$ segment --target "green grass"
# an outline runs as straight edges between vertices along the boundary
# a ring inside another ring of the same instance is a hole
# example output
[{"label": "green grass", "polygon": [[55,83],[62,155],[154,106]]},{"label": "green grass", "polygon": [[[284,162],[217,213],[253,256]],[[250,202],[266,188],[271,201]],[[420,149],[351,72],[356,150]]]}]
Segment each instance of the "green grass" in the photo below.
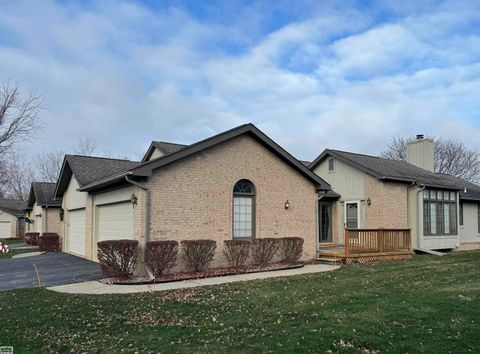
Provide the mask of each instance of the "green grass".
[{"label": "green grass", "polygon": [[125,295],[65,295],[42,289],[19,290],[0,293],[0,306],[1,318],[0,345],[13,345],[16,353],[59,352],[111,353],[232,352],[265,352],[286,353],[299,352],[322,353],[415,353],[480,352],[480,252],[467,252],[446,257],[416,256],[412,261],[371,266],[350,265],[333,272],[249,282],[178,291]]},{"label": "green grass", "polygon": [[13,257],[15,255],[26,253],[37,252],[39,251],[38,248],[33,248],[35,249],[29,248],[31,249],[10,249],[8,253],[0,253],[0,260],[5,259],[9,259]]}]

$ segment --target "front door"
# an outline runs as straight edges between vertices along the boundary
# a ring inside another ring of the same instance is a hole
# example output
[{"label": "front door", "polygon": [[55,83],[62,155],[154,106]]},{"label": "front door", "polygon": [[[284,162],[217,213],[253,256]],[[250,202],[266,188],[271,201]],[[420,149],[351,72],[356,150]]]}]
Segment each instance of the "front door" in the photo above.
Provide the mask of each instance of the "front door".
[{"label": "front door", "polygon": [[329,202],[319,201],[318,209],[319,215],[319,243],[328,243],[332,242],[332,204]]},{"label": "front door", "polygon": [[348,228],[354,229],[358,228],[358,223],[359,203],[357,202],[346,202],[345,205],[346,210],[345,213],[345,227]]}]

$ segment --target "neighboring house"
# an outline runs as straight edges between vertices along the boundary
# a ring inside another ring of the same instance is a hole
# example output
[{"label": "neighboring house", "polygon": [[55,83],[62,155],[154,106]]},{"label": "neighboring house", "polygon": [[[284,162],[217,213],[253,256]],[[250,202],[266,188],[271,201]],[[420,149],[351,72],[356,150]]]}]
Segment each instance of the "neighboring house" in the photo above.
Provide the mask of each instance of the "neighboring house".
[{"label": "neighboring house", "polygon": [[23,212],[25,208],[25,201],[17,199],[0,199],[0,239],[20,237],[24,235],[25,228],[25,224]]},{"label": "neighboring house", "polygon": [[[142,163],[128,162],[121,163],[115,162],[115,170],[104,164],[112,164],[112,160],[96,160],[94,166],[86,167],[87,158],[66,156],[56,189],[56,197],[63,197],[66,231],[65,251],[96,260],[96,242],[111,239],[138,239],[142,251],[147,240],[166,240],[209,239],[217,241],[217,250],[213,266],[226,265],[223,253],[223,241],[234,239],[252,239],[258,237],[274,237],[299,236],[305,239],[303,259],[312,259],[316,257],[317,245],[317,220],[316,211],[319,194],[330,193],[330,186],[263,133],[250,123],[187,146],[167,143],[153,142]],[[103,175],[84,175],[89,171],[104,171]],[[72,216],[79,212],[82,217]]]},{"label": "neighboring house", "polygon": [[27,223],[27,232],[37,232],[41,234],[48,232],[62,235],[61,210],[61,200],[55,200],[53,196],[56,184],[55,183],[41,182],[33,182],[30,189],[29,196],[26,207],[27,216],[29,220]]},{"label": "neighboring house", "polygon": [[144,162],[155,159],[160,157],[177,151],[186,147],[187,145],[171,143],[167,142],[159,141],[153,141],[144,156],[141,162]]},{"label": "neighboring house", "polygon": [[93,195],[79,189],[94,182],[116,174],[121,173],[130,168],[137,166],[139,162],[117,159],[72,155],[66,155],[60,173],[55,190],[55,197],[62,200],[62,207],[64,215],[63,229],[64,241],[62,246],[64,251],[90,259],[96,259],[96,244],[92,243],[93,228],[98,227],[104,239],[111,239],[132,238],[131,224],[133,208],[130,201],[134,188],[132,187],[118,189],[118,185],[110,185],[111,191],[100,195]]},{"label": "neighboring house", "polygon": [[340,196],[337,200],[320,203],[320,231],[319,238],[322,245],[342,245],[344,241],[345,229],[411,229],[411,248],[440,249],[451,249],[460,247],[463,242],[479,242],[478,205],[480,198],[480,187],[451,176],[434,173],[434,141],[420,136],[407,146],[407,162],[393,160],[372,156],[327,149],[309,165],[310,169],[327,181]]}]

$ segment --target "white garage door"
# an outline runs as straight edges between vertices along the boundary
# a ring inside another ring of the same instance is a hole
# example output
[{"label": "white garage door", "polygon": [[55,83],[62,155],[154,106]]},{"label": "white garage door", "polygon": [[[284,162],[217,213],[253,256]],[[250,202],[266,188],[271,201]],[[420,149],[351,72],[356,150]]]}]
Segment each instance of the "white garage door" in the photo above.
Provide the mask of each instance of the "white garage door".
[{"label": "white garage door", "polygon": [[11,236],[11,225],[10,221],[0,221],[0,239],[5,238],[10,238]]},{"label": "white garage door", "polygon": [[131,201],[119,203],[97,206],[97,240],[100,241],[122,239],[133,239],[133,209]]},{"label": "white garage door", "polygon": [[70,211],[69,210],[68,215],[69,220],[67,233],[68,237],[67,242],[67,251],[76,254],[84,256],[85,254],[85,209],[80,209],[76,210]]}]

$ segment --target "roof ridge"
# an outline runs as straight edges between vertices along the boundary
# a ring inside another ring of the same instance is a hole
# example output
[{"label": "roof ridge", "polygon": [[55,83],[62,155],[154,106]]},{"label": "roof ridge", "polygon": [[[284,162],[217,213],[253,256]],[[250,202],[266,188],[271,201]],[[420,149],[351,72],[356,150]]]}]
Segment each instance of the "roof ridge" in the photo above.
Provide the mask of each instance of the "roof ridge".
[{"label": "roof ridge", "polygon": [[158,143],[170,144],[173,145],[188,146],[188,144],[176,143],[160,140],[153,140],[153,142]]},{"label": "roof ridge", "polygon": [[117,161],[122,161],[129,162],[140,163],[140,161],[138,161],[126,159],[113,158],[97,156],[93,156],[74,154],[66,154],[65,156],[77,157],[86,158],[99,159]]}]

